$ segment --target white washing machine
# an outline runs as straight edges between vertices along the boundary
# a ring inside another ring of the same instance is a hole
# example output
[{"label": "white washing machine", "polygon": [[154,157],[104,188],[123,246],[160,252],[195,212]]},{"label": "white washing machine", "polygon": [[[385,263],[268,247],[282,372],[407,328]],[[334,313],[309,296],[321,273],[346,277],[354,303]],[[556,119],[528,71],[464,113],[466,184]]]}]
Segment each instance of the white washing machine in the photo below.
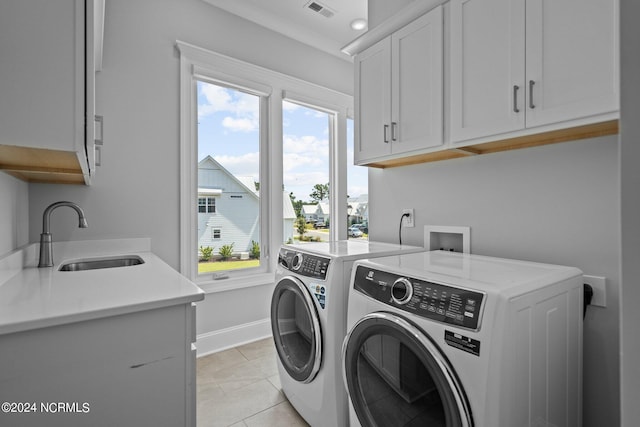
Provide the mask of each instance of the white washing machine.
[{"label": "white washing machine", "polygon": [[583,279],[581,271],[575,268],[439,251],[435,251],[358,261],[354,264],[348,307],[348,332],[343,344],[343,379],[348,390],[351,426],[418,426],[533,427],[538,426],[581,427]]},{"label": "white washing machine", "polygon": [[341,347],[346,331],[346,319],[347,299],[352,266],[355,260],[425,250],[421,247],[355,240],[333,241],[281,246],[276,274],[276,283],[271,304],[271,321],[274,340],[278,355],[278,367],[282,388],[290,403],[311,426],[339,427],[348,425],[348,406],[341,373]]}]

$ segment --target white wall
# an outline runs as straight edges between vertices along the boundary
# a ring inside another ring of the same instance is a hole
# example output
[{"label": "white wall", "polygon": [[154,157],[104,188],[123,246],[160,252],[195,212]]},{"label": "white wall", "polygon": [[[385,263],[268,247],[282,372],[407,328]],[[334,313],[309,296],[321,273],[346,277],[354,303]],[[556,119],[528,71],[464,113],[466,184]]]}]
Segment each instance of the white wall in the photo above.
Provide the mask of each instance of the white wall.
[{"label": "white wall", "polygon": [[[30,209],[30,241],[37,241],[41,226],[41,216],[45,207],[52,202],[65,199],[78,202],[86,211],[89,229],[77,229],[77,221],[72,212],[62,208],[54,212],[51,221],[54,241],[97,239],[125,237],[151,237],[153,251],[174,268],[179,268],[179,59],[175,44],[177,39],[346,93],[351,94],[353,86],[352,64],[289,39],[211,6],[200,0],[108,0],[106,4],[106,16],[103,70],[97,75],[97,113],[104,115],[104,145],[102,163],[91,187],[52,185],[31,185],[29,197]],[[268,318],[268,299],[258,290],[259,300],[264,306],[261,311],[243,307],[233,292],[210,294],[198,308],[198,334]]]},{"label": "white wall", "polygon": [[28,184],[0,171],[0,256],[28,243],[29,234],[28,209]]},{"label": "white wall", "polygon": [[574,266],[583,270],[585,274],[605,276],[608,284],[607,309],[590,307],[584,325],[584,425],[593,427],[618,425],[619,379],[618,341],[619,295],[619,221],[618,144],[615,136],[527,149],[391,169],[370,169],[369,177],[370,239],[397,242],[401,208],[415,208],[416,228],[403,230],[403,243],[423,245],[423,225],[471,226],[471,252],[479,254]]}]

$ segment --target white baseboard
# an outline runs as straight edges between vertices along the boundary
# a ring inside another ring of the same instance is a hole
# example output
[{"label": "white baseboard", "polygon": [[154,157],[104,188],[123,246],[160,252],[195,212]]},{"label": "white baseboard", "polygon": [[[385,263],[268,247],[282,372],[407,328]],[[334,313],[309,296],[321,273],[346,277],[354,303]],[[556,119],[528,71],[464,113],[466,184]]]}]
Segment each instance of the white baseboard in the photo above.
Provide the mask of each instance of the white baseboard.
[{"label": "white baseboard", "polygon": [[255,341],[272,336],[271,323],[270,318],[261,320],[198,335],[196,344],[197,350],[197,357],[201,357],[206,355],[224,350]]}]

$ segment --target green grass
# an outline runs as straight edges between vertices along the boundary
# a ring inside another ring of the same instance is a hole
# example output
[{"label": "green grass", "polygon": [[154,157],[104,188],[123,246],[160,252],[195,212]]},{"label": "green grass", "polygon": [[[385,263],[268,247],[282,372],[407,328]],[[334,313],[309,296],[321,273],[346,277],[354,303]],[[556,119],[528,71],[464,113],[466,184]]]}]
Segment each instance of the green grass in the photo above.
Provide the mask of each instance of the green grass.
[{"label": "green grass", "polygon": [[206,262],[202,262],[198,264],[198,273],[204,273],[221,271],[237,269],[245,268],[258,267],[261,262],[257,259],[252,259],[248,260],[240,260],[222,261]]}]

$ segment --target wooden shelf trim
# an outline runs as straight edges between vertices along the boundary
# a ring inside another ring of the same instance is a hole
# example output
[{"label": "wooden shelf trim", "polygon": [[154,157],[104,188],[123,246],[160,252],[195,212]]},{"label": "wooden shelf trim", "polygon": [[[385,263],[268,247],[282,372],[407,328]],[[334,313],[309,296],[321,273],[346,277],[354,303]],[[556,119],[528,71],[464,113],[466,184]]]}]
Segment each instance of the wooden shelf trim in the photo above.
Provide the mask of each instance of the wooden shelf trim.
[{"label": "wooden shelf trim", "polygon": [[6,145],[0,145],[0,169],[9,174],[19,179],[29,182],[39,182],[84,184],[85,182],[82,170],[75,152]]},{"label": "wooden shelf trim", "polygon": [[619,120],[611,120],[610,121],[551,131],[530,135],[465,146],[449,148],[438,151],[365,164],[367,167],[386,168],[410,165],[487,154],[510,150],[520,149],[564,142],[609,135],[619,134]]}]

